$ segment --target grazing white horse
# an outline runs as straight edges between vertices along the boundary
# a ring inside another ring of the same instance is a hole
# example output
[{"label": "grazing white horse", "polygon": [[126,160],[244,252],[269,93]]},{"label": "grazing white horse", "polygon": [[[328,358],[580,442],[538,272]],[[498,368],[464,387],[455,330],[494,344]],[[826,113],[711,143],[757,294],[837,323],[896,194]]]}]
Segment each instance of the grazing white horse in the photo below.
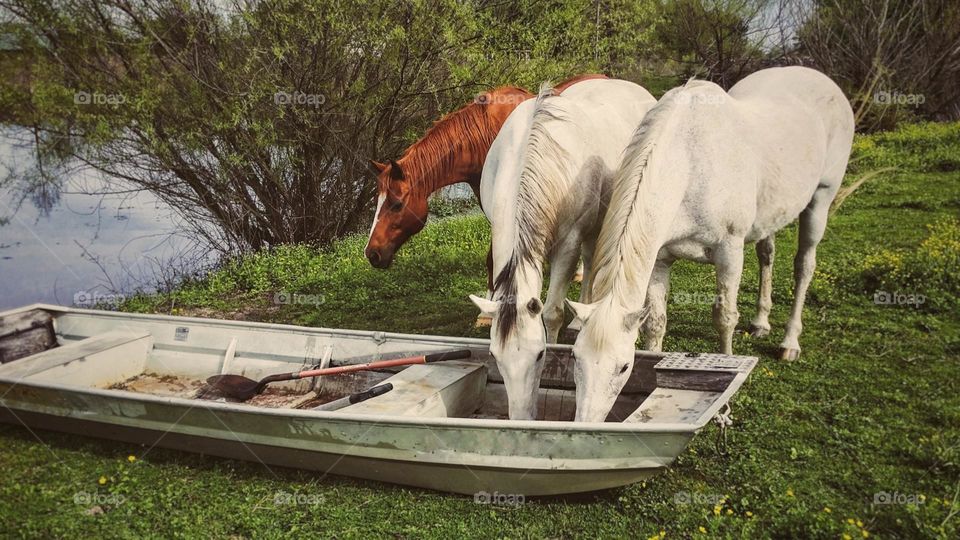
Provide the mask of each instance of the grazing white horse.
[{"label": "grazing white horse", "polygon": [[[485,161],[481,182],[481,202],[492,228],[494,290],[490,300],[470,295],[482,312],[492,317],[490,351],[496,359],[508,393],[510,419],[532,419],[536,416],[538,391],[546,342],[555,342],[563,321],[563,302],[583,248],[584,260],[590,261],[612,181],[633,130],[656,101],[644,88],[623,80],[601,79],[579,82],[556,96],[549,86],[542,88],[537,99],[522,103],[511,113],[495,140]],[[545,305],[540,302],[545,262],[550,263],[550,282]],[[592,271],[585,267],[583,290],[588,291]],[[590,301],[587,292],[581,298]]]},{"label": "grazing white horse", "polygon": [[737,295],[742,272],[744,243],[756,241],[761,263],[761,294],[755,326],[768,328],[773,235],[799,216],[799,245],[795,260],[795,298],[782,347],[782,358],[798,357],[802,307],[814,271],[816,248],[824,233],[830,204],[841,184],[852,144],[854,121],[850,105],[840,89],[825,75],[804,67],[764,69],[742,80],[727,93],[713,83],[695,80],[668,92],[648,114],[635,133],[614,181],[612,198],[597,245],[593,268],[593,304],[568,303],[584,325],[574,346],[578,421],[603,421],[631,372],[638,329],[649,312],[663,313],[670,264],[679,258],[715,264],[717,272],[717,296],[712,319],[720,334],[723,353],[732,354],[732,336],[738,320]]}]

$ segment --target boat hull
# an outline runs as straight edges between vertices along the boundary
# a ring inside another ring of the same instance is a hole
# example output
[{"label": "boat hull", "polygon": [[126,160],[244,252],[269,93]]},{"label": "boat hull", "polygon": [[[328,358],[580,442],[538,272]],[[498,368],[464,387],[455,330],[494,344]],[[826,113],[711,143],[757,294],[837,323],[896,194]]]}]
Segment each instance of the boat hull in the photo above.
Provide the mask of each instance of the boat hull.
[{"label": "boat hull", "polygon": [[496,493],[523,497],[595,491],[630,484],[649,477],[672,462],[693,436],[692,432],[569,431],[562,427],[542,429],[480,428],[471,429],[428,422],[398,424],[387,421],[346,421],[334,418],[315,419],[278,415],[265,419],[259,411],[227,411],[195,404],[155,403],[74,392],[55,396],[58,390],[0,384],[0,394],[6,393],[0,421],[42,429],[261,463],[267,467],[280,466],[483,497]]},{"label": "boat hull", "polygon": [[[51,430],[262,463],[266,467],[288,467],[475,496],[479,501],[594,491],[626,485],[649,477],[672,463],[698,431],[705,427],[742,385],[757,361],[754,357],[637,351],[635,368],[621,396],[627,411],[622,420],[590,423],[572,422],[573,363],[569,345],[551,345],[545,360],[538,420],[506,420],[504,388],[487,340],[292,326],[275,324],[105,312],[35,304],[0,315],[0,421],[26,426],[33,430]],[[471,349],[474,366],[487,373],[485,395],[473,396],[474,382],[450,383],[455,392],[422,386],[434,405],[428,413],[396,408],[374,414],[362,407],[335,411],[313,410],[310,399],[323,403],[400,376],[405,372],[368,372],[362,377],[279,382],[271,401],[237,403],[196,399],[198,387],[184,383],[202,381],[213,374],[238,373],[256,380],[270,374],[304,370],[327,361],[345,365],[451,350]],[[454,404],[468,394],[482,401],[472,414]]]}]

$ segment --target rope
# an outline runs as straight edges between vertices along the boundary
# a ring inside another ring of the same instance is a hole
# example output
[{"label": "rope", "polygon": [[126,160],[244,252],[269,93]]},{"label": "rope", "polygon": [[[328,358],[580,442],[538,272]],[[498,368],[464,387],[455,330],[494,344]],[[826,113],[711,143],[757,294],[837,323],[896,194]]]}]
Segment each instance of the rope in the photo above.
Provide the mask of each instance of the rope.
[{"label": "rope", "polygon": [[729,403],[725,403],[718,413],[714,416],[713,420],[719,427],[716,443],[716,448],[719,454],[723,456],[728,455],[727,444],[727,429],[734,424],[731,414],[731,408]]}]

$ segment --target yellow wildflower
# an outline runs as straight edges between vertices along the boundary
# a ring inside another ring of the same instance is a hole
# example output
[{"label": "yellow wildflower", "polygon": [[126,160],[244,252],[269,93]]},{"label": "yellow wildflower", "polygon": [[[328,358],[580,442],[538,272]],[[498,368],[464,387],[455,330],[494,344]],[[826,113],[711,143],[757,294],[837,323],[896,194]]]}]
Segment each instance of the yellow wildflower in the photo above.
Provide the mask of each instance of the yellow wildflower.
[{"label": "yellow wildflower", "polygon": [[128,461],[132,463],[136,461],[137,457],[133,455],[129,455],[127,459]]},{"label": "yellow wildflower", "polygon": [[707,532],[705,528],[706,527],[700,526],[699,527],[698,531],[704,534]]},{"label": "yellow wildflower", "polygon": [[719,505],[718,505],[714,507],[713,511],[714,515],[715,515],[719,516],[722,509],[723,508]]},{"label": "yellow wildflower", "polygon": [[863,522],[861,520],[857,520],[856,523],[857,527],[862,528],[863,526]]},{"label": "yellow wildflower", "polygon": [[823,510],[823,512],[827,513],[831,513],[832,512],[831,508],[827,507],[824,507]]},{"label": "yellow wildflower", "polygon": [[727,515],[732,515],[734,513],[732,509],[727,509]]},{"label": "yellow wildflower", "polygon": [[846,520],[848,524],[853,525],[855,524],[855,520],[853,518],[849,518]]},{"label": "yellow wildflower", "polygon": [[752,517],[753,515],[754,514],[750,511],[747,511],[746,514],[747,517]]},{"label": "yellow wildflower", "polygon": [[100,485],[104,485],[107,483],[107,479],[105,476],[101,476],[98,481],[98,482]]},{"label": "yellow wildflower", "polygon": [[862,530],[861,533],[863,538],[868,538],[870,534],[869,533],[867,530]]},{"label": "yellow wildflower", "polygon": [[792,489],[793,488],[788,488],[786,492],[786,495],[789,497],[794,497],[794,493]]},{"label": "yellow wildflower", "polygon": [[843,539],[846,540],[852,540],[852,536],[846,533],[843,534]]}]

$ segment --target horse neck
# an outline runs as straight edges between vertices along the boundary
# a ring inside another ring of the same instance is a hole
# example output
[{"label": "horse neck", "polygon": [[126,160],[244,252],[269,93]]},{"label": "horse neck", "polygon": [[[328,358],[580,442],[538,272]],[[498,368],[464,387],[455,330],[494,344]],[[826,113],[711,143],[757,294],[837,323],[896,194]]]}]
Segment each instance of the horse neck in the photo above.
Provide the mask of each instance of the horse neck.
[{"label": "horse neck", "polygon": [[413,176],[417,181],[413,188],[417,194],[426,198],[441,188],[461,182],[468,182],[474,190],[478,191],[485,157],[500,126],[475,104],[471,104],[443,118],[421,139],[412,145],[398,161],[403,170],[413,170]]},{"label": "horse neck", "polygon": [[643,137],[635,137],[626,151],[626,156],[614,181],[611,205],[606,214],[594,259],[594,299],[615,296],[621,305],[631,311],[639,310],[645,302],[647,289],[659,251],[669,237],[671,227],[684,199],[690,175],[676,174],[677,164],[689,162],[680,153],[685,146],[676,142],[672,126],[680,121],[675,117],[658,119],[656,123],[648,128],[651,132]]}]

